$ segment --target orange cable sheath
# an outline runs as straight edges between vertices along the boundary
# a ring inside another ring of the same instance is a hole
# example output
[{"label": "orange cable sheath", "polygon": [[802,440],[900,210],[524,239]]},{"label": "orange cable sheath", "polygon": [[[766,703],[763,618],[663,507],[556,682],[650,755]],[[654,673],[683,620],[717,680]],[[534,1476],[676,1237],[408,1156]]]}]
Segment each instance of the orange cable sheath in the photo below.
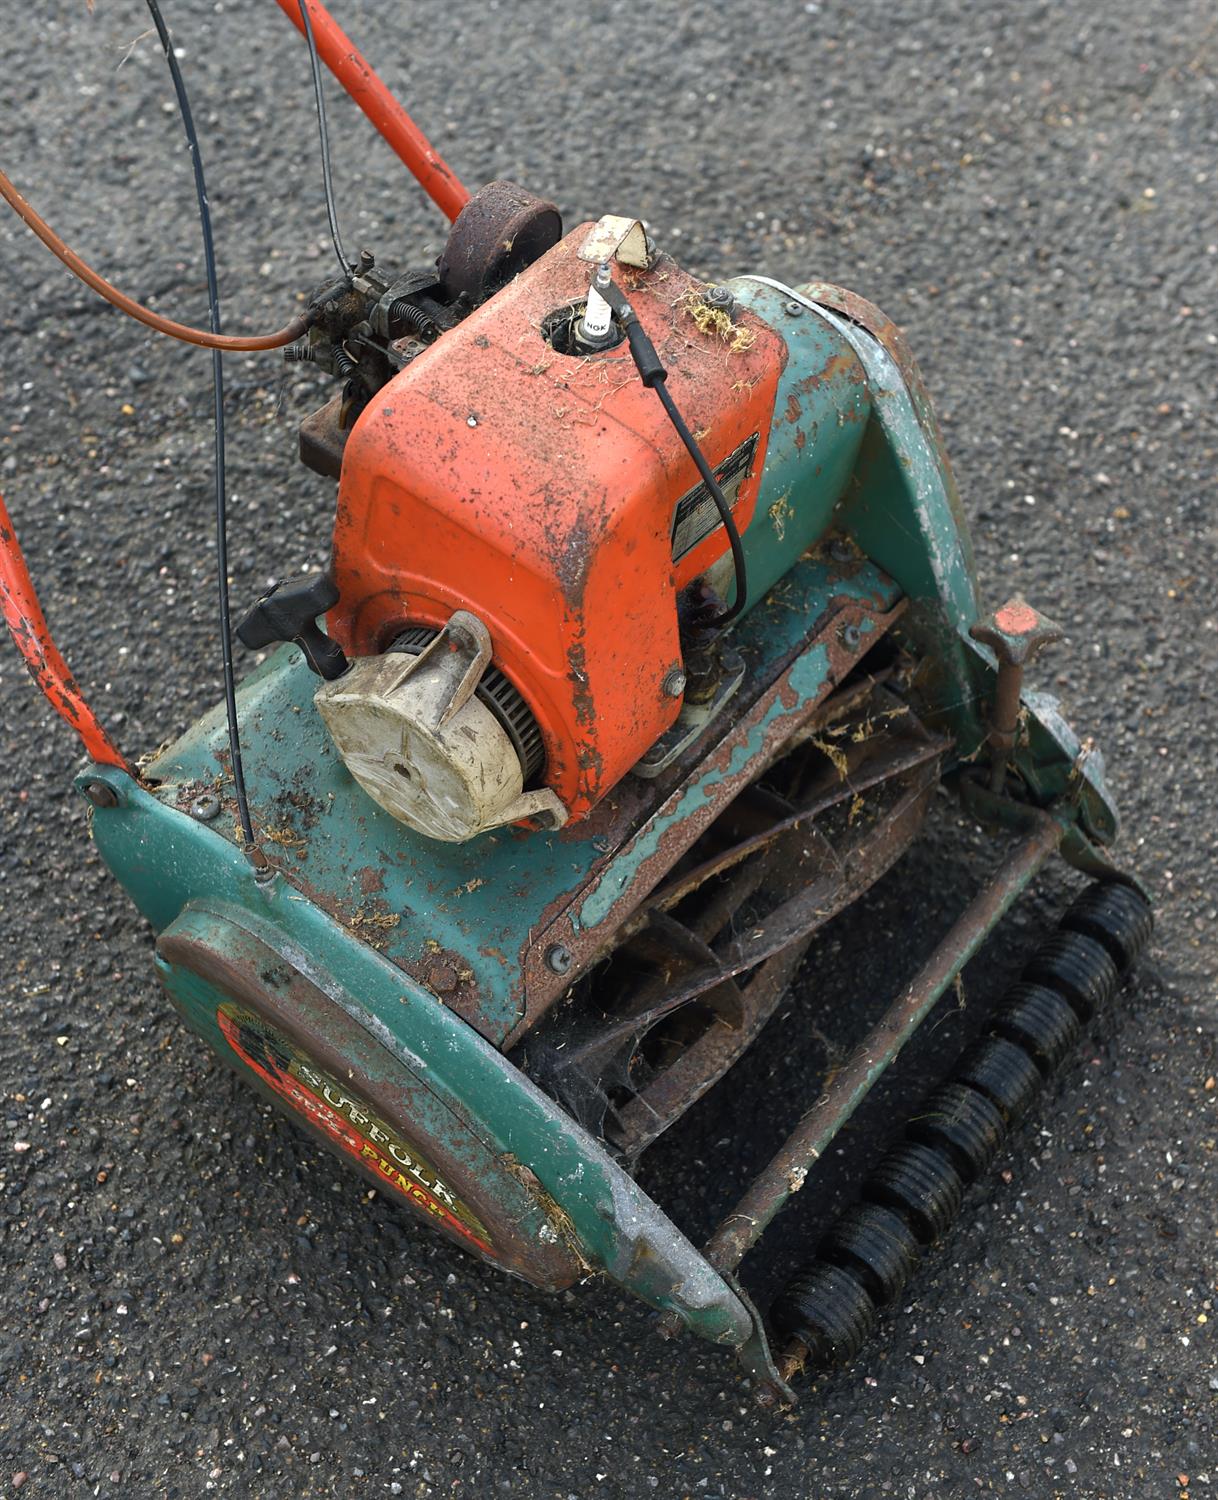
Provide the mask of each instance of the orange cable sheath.
[{"label": "orange cable sheath", "polygon": [[24,198],[4,172],[0,169],[0,194],[27,226],[58,259],[83,282],[118,309],[156,331],[176,339],[199,346],[231,352],[253,352],[280,348],[298,339],[308,330],[308,318],[299,313],[288,326],[274,333],[258,336],[226,335],[193,328],[157,314],[123,293],[90,267],[66,245]]}]

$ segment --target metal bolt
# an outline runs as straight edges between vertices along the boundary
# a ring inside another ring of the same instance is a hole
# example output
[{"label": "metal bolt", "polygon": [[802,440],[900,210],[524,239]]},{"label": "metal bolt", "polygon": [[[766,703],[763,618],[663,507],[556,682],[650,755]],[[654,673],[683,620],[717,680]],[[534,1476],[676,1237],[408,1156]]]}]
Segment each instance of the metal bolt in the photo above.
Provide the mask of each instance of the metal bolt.
[{"label": "metal bolt", "polygon": [[854,650],[860,645],[862,638],[862,632],[858,624],[851,623],[844,626],[841,632],[841,642],[849,649]]},{"label": "metal bolt", "polygon": [[430,965],[426,972],[425,978],[435,992],[445,994],[453,992],[458,986],[458,976],[454,968],[448,964],[440,961],[436,961]]},{"label": "metal bolt", "polygon": [[200,822],[208,822],[216,818],[220,813],[222,804],[219,797],[211,793],[203,793],[196,797],[190,805],[189,810],[191,816]]},{"label": "metal bolt", "polygon": [[118,795],[111,786],[101,780],[93,780],[84,784],[83,792],[86,797],[96,808],[112,808],[118,805]]},{"label": "metal bolt", "polygon": [[568,948],[561,944],[554,944],[547,949],[545,955],[545,962],[552,972],[559,975],[565,975],[573,965],[573,956]]},{"label": "metal bolt", "polygon": [[703,302],[713,309],[731,314],[735,301],[733,294],[728,287],[720,285],[716,285],[708,288],[703,295]]},{"label": "metal bolt", "polygon": [[788,300],[784,305],[784,310],[790,317],[798,317],[803,314],[804,308],[800,302],[795,300]]},{"label": "metal bolt", "polygon": [[835,561],[846,562],[853,560],[855,555],[850,543],[841,537],[836,537],[829,544],[828,550],[830,555]]},{"label": "metal bolt", "polygon": [[663,681],[662,687],[665,695],[672,698],[679,698],[685,690],[687,679],[685,671],[680,668],[673,668],[666,675]]}]

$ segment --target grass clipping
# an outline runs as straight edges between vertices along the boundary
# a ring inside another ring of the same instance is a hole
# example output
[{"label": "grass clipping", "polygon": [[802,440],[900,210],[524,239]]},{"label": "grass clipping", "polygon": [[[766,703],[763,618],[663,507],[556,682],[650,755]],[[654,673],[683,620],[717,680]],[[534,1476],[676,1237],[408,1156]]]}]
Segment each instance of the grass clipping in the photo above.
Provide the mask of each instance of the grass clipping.
[{"label": "grass clipping", "polygon": [[756,336],[753,330],[734,323],[731,317],[721,309],[712,308],[704,300],[702,292],[692,287],[687,287],[678,299],[677,307],[689,316],[701,333],[718,337],[731,353],[744,353],[754,344]]}]

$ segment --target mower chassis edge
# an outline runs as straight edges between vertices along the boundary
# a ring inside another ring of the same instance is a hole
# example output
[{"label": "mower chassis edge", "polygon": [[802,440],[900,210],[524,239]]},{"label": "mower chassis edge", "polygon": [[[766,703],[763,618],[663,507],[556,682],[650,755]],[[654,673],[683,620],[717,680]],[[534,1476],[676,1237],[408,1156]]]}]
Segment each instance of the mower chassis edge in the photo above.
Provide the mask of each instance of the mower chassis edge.
[{"label": "mower chassis edge", "polygon": [[[93,808],[93,840],[140,910],[158,933],[191,912],[240,909],[242,927],[278,951],[346,1014],[383,1055],[383,1065],[408,1074],[421,1104],[446,1111],[494,1161],[528,1168],[514,1179],[526,1187],[538,1225],[561,1214],[563,1233],[585,1269],[601,1269],[610,1279],[710,1342],[741,1348],[755,1338],[756,1316],[659,1208],[589,1135],[490,1044],[403,972],[304,898],[279,875],[259,879],[239,848],[219,833],[163,803],[114,768],[95,766],[76,780],[78,789],[104,781],[114,793],[114,806]],[[224,1057],[214,1018],[221,991],[210,991],[210,1024],[196,1010],[186,1017]],[[174,987],[170,965],[160,958],[157,965],[179,1008],[186,1011],[194,991]]]},{"label": "mower chassis edge", "polygon": [[[849,537],[863,555],[895,581],[910,602],[895,635],[908,643],[925,666],[918,685],[926,701],[925,723],[954,737],[958,761],[968,764],[982,751],[988,734],[986,706],[994,694],[996,663],[993,651],[968,636],[981,613],[971,544],[950,463],[918,369],[899,329],[870,303],[848,291],[818,283],[796,289],[762,276],[742,276],[728,283],[737,296],[789,337],[794,321],[813,315],[842,336],[863,366],[871,398],[870,415],[853,476],[836,505],[831,524]],[[1120,820],[1106,784],[1102,752],[1071,729],[1052,694],[1024,690],[1013,767],[1033,802],[1042,807],[1069,801],[1083,840],[1072,836],[1063,851],[1116,841]],[[769,502],[764,486],[758,505]]]}]

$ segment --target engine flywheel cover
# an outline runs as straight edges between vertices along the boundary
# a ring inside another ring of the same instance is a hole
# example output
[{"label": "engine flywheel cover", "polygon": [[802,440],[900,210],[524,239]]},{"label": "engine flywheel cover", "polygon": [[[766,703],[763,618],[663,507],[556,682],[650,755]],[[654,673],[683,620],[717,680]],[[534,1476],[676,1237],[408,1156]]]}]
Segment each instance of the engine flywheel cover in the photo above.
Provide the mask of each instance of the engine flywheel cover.
[{"label": "engine flywheel cover", "polygon": [[[525,766],[500,718],[475,691],[489,663],[489,641],[479,621],[459,611],[451,623],[419,656],[397,651],[357,660],[342,677],[319,687],[314,700],[348,769],[368,795],[394,817],[428,837],[443,842],[463,842],[487,830],[535,816],[556,827],[565,821],[566,811],[550,788],[524,792]],[[471,651],[471,637],[479,648]]]}]

